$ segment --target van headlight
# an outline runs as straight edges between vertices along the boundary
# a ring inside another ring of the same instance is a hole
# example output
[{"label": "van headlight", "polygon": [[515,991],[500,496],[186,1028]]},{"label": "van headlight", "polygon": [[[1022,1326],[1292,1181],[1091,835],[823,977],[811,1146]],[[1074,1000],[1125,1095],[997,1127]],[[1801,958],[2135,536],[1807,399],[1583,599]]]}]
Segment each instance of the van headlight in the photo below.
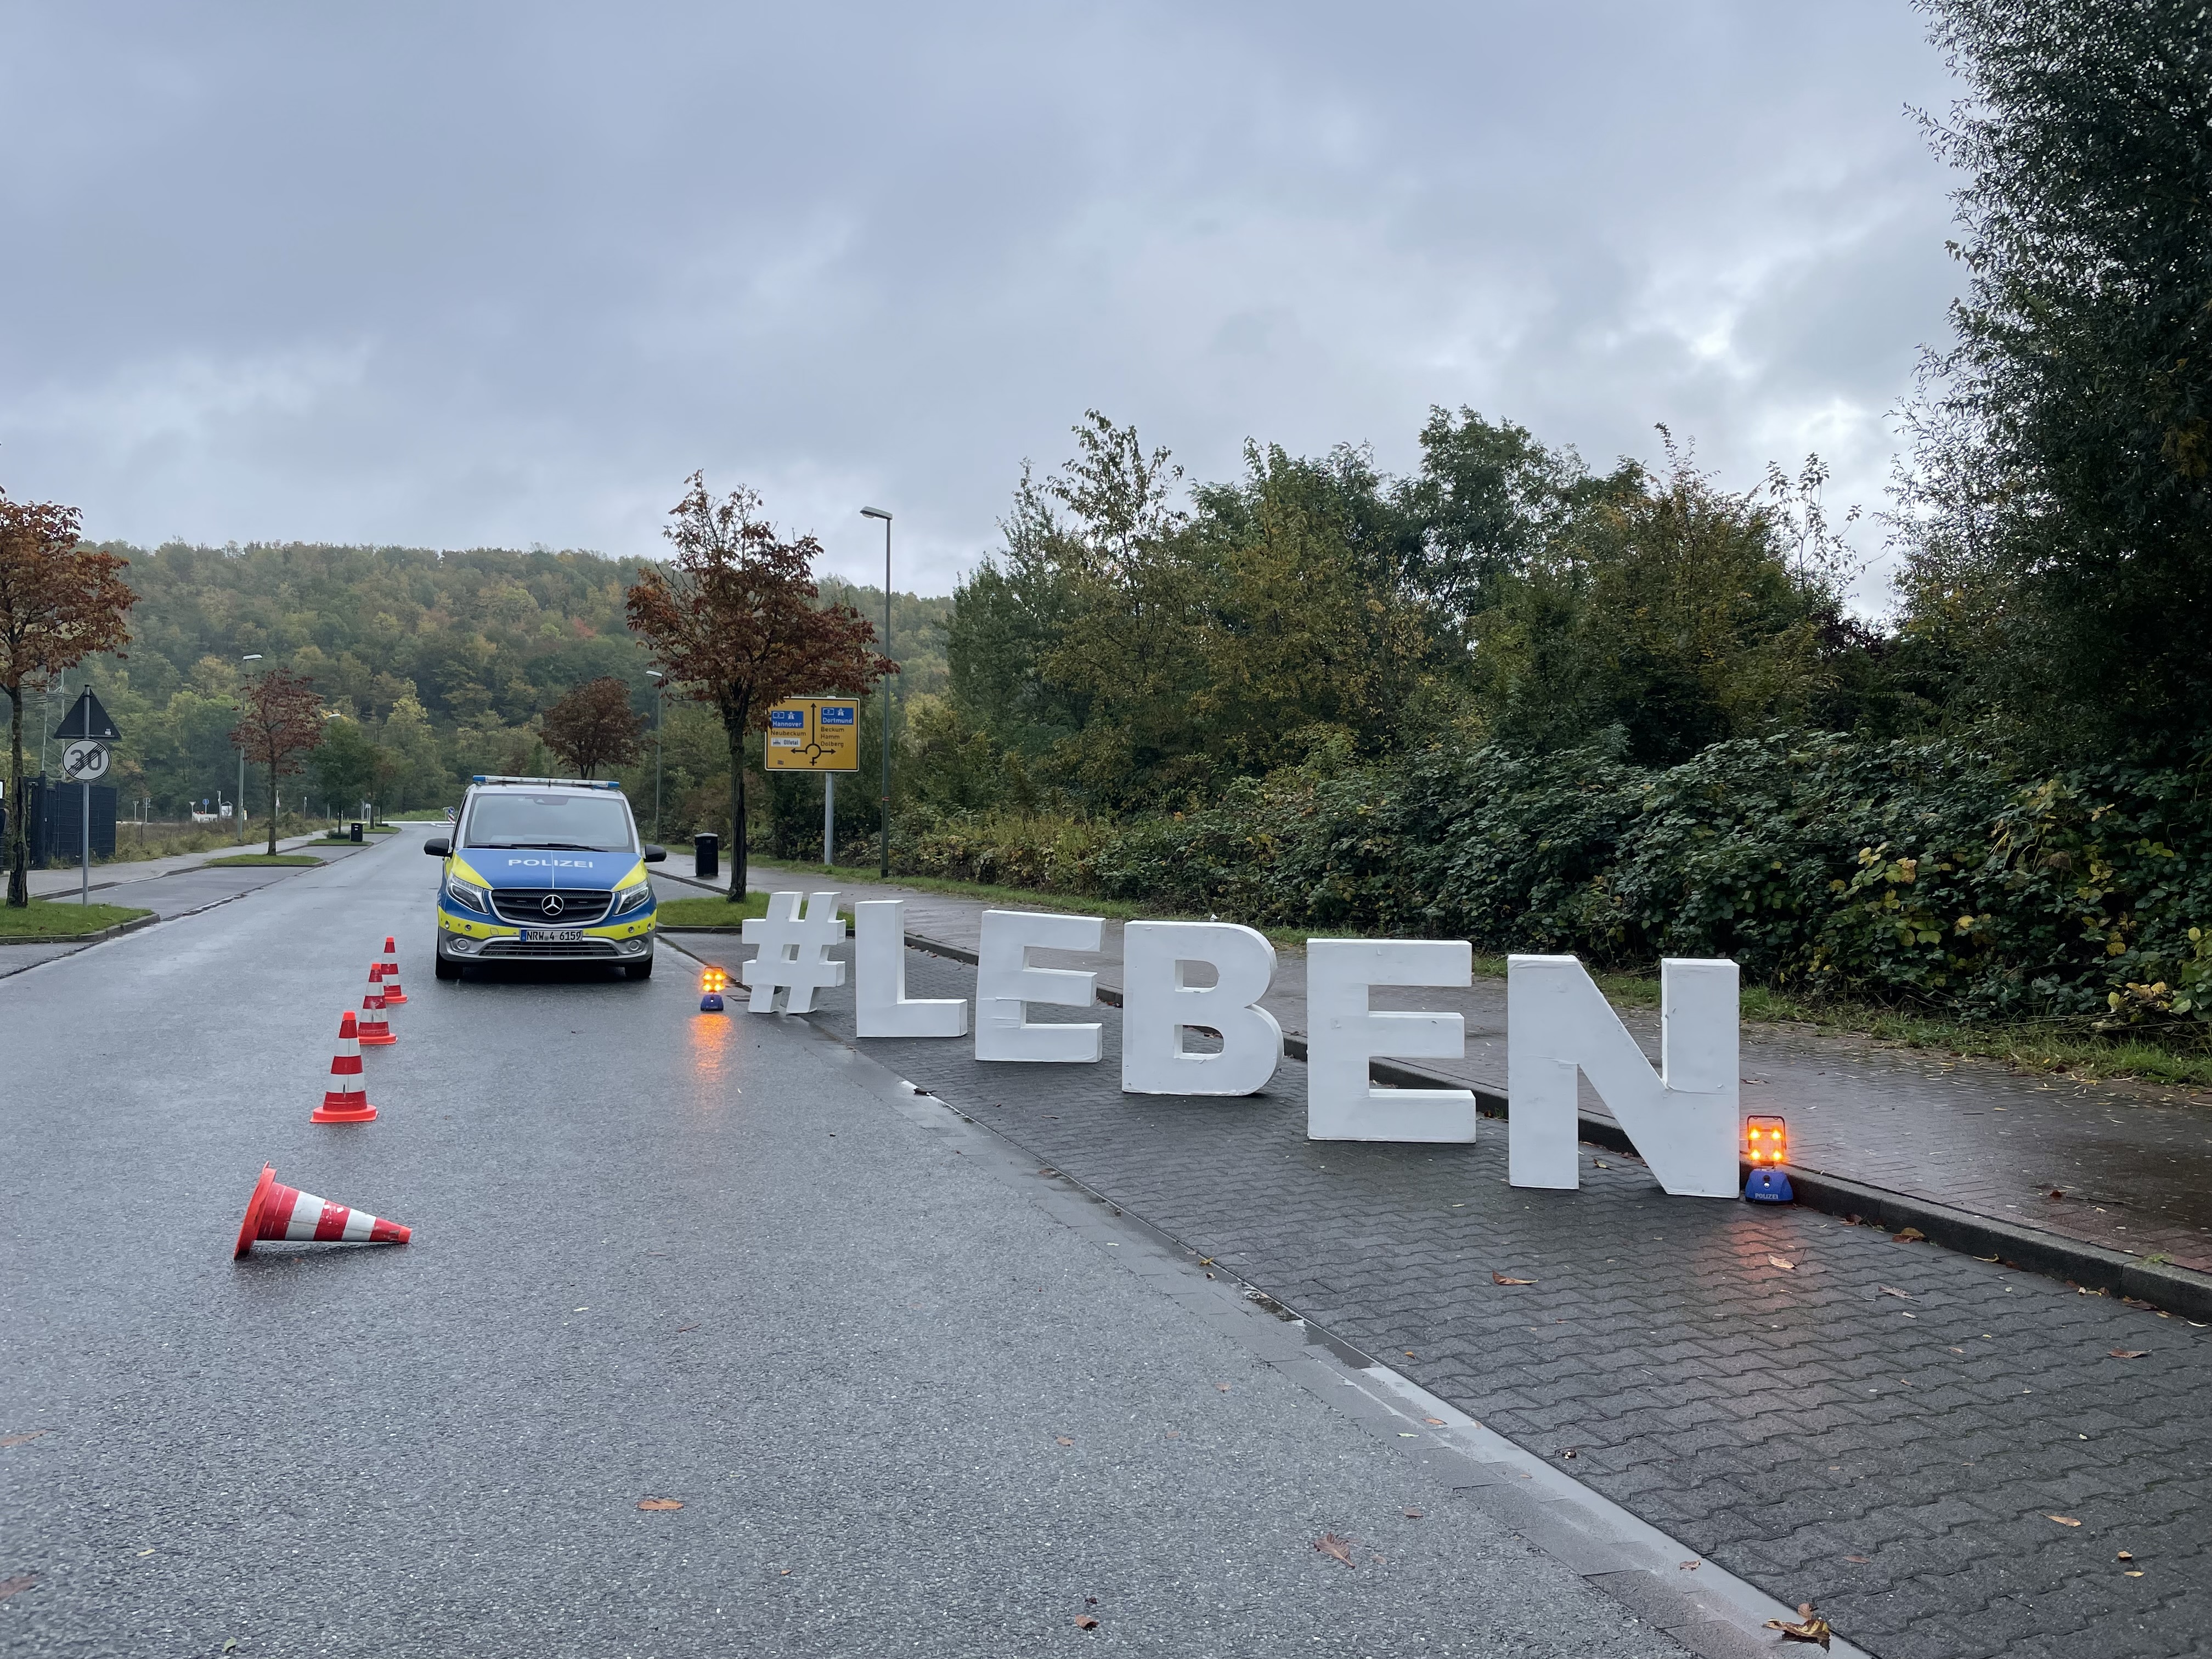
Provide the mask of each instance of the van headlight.
[{"label": "van headlight", "polygon": [[653,902],[653,890],[649,882],[641,882],[635,887],[623,893],[617,897],[613,912],[614,915],[623,915],[644,908]]},{"label": "van headlight", "polygon": [[490,914],[489,894],[483,887],[449,876],[444,884],[447,895],[464,907],[487,915]]}]

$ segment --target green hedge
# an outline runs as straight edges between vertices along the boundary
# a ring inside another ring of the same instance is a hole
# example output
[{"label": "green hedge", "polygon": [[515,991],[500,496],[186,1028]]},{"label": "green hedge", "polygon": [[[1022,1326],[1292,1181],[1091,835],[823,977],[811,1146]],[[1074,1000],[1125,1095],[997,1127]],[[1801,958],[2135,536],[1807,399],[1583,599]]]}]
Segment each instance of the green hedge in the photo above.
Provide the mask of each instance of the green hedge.
[{"label": "green hedge", "polygon": [[2154,772],[2111,765],[2064,776],[2021,778],[1989,754],[1953,741],[1874,742],[1803,734],[1719,744],[1674,769],[1645,769],[1586,752],[1540,757],[1436,751],[1377,766],[1322,760],[1240,787],[1207,810],[1119,824],[1039,817],[955,818],[900,836],[901,868],[1322,931],[1468,938],[1483,951],[1570,951],[1606,966],[1645,965],[1662,956],[1729,956],[1758,980],[1790,989],[2013,1018],[2044,1016],[2122,1023],[2206,1020],[2212,998],[2212,830],[2205,773]]}]

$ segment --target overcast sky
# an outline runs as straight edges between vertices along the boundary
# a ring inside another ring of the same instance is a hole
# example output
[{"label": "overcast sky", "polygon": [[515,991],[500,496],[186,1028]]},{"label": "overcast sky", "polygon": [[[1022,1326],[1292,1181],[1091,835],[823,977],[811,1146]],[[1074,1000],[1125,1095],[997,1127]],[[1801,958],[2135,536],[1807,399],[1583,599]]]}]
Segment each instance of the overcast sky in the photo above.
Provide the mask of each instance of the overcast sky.
[{"label": "overcast sky", "polygon": [[1929,156],[1906,106],[1946,106],[1954,89],[1905,0],[1261,5],[100,4],[0,5],[0,489],[80,505],[96,538],[572,547],[648,554],[688,472],[760,489],[778,522],[818,533],[843,574],[881,569],[861,504],[896,512],[900,587],[943,592],[990,545],[1023,459],[1057,465],[1086,407],[1133,422],[1203,478],[1233,474],[1247,437],[1304,452],[1364,441],[1387,471],[1410,470],[1428,406],[1469,404],[1604,461],[1654,453],[1664,421],[1731,485],[1817,448],[1837,469],[1830,500],[1879,505],[1917,347],[1942,337],[1959,271],[1944,253],[1953,181]]}]

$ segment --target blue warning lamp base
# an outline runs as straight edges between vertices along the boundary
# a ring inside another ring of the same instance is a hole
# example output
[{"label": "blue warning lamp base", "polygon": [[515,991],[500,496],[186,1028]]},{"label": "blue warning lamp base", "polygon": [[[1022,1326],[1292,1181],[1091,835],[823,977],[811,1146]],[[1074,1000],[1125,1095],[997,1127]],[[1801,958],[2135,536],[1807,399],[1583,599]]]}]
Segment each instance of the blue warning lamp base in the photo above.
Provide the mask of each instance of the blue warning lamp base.
[{"label": "blue warning lamp base", "polygon": [[1786,1203],[1794,1201],[1794,1192],[1785,1173],[1778,1168],[1763,1167],[1753,1170],[1746,1182],[1742,1195],[1747,1201],[1770,1203]]},{"label": "blue warning lamp base", "polygon": [[703,1012],[721,1012],[725,1011],[724,998],[719,992],[708,992],[701,996],[700,1011]]}]

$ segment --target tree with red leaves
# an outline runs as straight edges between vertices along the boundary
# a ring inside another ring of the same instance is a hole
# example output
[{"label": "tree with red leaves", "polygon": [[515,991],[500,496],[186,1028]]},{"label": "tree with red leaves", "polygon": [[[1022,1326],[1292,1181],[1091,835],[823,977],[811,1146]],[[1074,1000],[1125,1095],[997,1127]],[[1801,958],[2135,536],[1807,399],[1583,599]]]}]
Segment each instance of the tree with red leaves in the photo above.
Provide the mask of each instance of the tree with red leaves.
[{"label": "tree with red leaves", "polygon": [[276,787],[279,776],[302,770],[308,754],[324,740],[326,727],[320,698],[308,678],[280,668],[261,674],[247,689],[241,721],[230,733],[230,743],[265,769],[268,787],[267,854],[273,857],[276,852]]},{"label": "tree with red leaves", "polygon": [[747,799],[744,745],[748,732],[765,729],[771,706],[801,695],[861,696],[898,665],[872,649],[876,630],[848,605],[821,605],[811,568],[822,550],[811,535],[785,541],[761,517],[758,495],[743,488],[716,502],[696,472],[664,532],[677,551],[665,565],[651,566],[626,595],[627,616],[677,690],[715,708],[725,728],[730,761],[731,902],[741,902],[745,892]]},{"label": "tree with red leaves", "polygon": [[645,722],[631,706],[629,688],[619,678],[607,675],[574,689],[545,710],[539,721],[540,734],[547,747],[589,781],[600,765],[619,765],[635,757]]},{"label": "tree with red leaves", "polygon": [[57,504],[10,501],[0,495],[0,687],[10,702],[9,810],[7,816],[7,904],[28,907],[27,795],[23,774],[23,713],[26,681],[43,682],[93,654],[115,653],[130,640],[125,616],[137,597],[119,575],[128,561],[82,546],[79,509]]}]

